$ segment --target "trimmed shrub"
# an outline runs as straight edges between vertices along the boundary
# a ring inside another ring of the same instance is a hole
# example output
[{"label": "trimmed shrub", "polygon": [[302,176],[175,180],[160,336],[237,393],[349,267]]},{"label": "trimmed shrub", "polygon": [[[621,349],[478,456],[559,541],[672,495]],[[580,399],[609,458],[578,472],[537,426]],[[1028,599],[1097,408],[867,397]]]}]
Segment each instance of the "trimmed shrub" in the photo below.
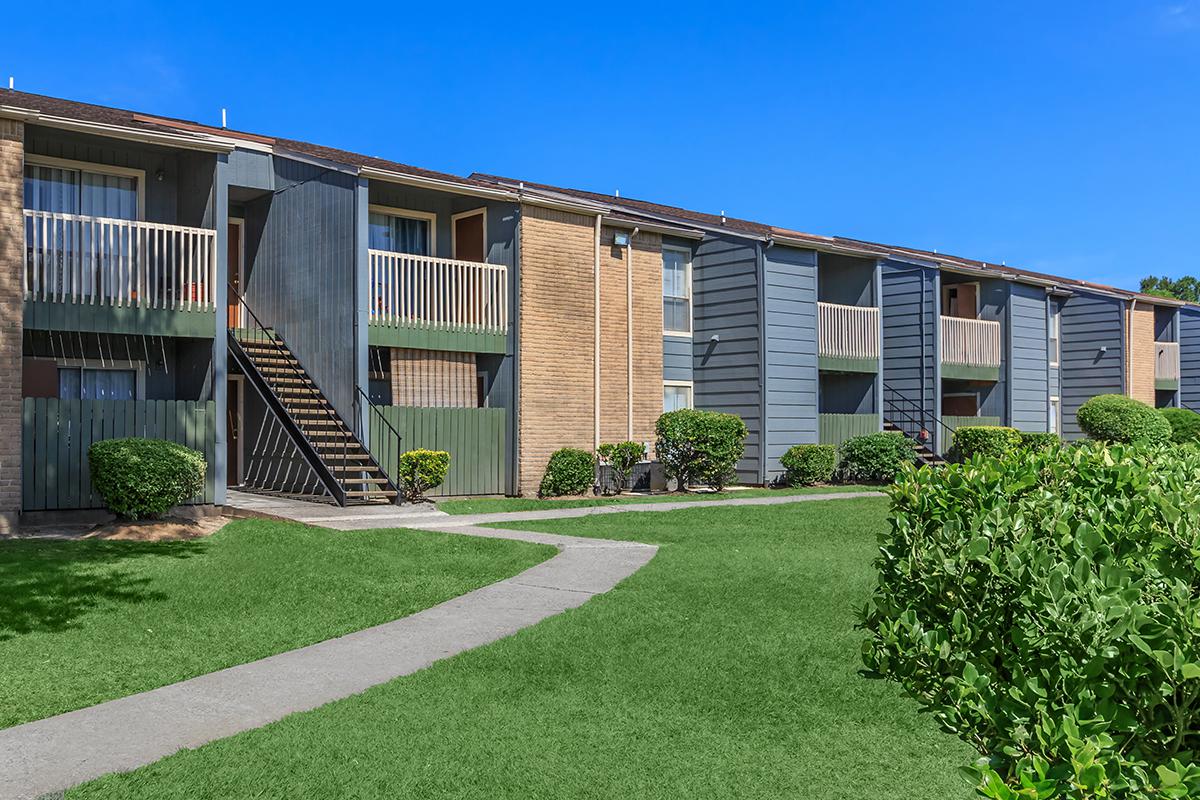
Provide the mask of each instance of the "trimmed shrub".
[{"label": "trimmed shrub", "polygon": [[450,462],[450,454],[445,451],[436,451],[424,449],[414,449],[400,455],[397,474],[401,490],[406,500],[417,503],[423,499],[426,492],[439,486],[443,483],[447,475]]},{"label": "trimmed shrub", "polygon": [[593,455],[583,450],[571,448],[561,448],[551,455],[539,488],[538,496],[545,497],[572,495],[582,495],[590,492],[595,482],[595,460]]},{"label": "trimmed shrub", "polygon": [[1060,446],[1062,442],[1056,433],[1044,432],[1020,432],[1020,446],[1021,450],[1038,452]]},{"label": "trimmed shrub", "polygon": [[656,422],[656,452],[668,479],[675,478],[679,491],[685,491],[689,485],[703,483],[719,491],[733,478],[735,466],[744,453],[744,441],[748,432],[742,419],[734,414],[687,409],[663,413]]},{"label": "trimmed shrub", "polygon": [[640,442],[625,441],[625,442],[601,444],[597,452],[601,462],[609,467],[612,473],[618,494],[627,489],[630,477],[634,468],[643,458],[645,454],[645,446]]},{"label": "trimmed shrub", "polygon": [[1144,403],[1123,395],[1108,394],[1095,396],[1084,403],[1077,412],[1077,420],[1080,427],[1090,438],[1105,442],[1120,443],[1141,442],[1155,444],[1171,441],[1172,427],[1162,413]]},{"label": "trimmed shrub", "polygon": [[203,492],[207,465],[202,454],[174,442],[141,438],[107,439],[93,443],[87,452],[92,485],[104,500],[108,509],[118,516],[133,520],[162,516],[172,507],[183,503]]},{"label": "trimmed shrub", "polygon": [[844,482],[887,483],[892,482],[906,464],[912,464],[917,460],[913,443],[900,432],[880,432],[852,437],[840,446],[840,459],[837,471],[839,478]]},{"label": "trimmed shrub", "polygon": [[1062,798],[1179,798],[1200,796],[1200,702],[1200,641],[1194,621],[1200,617],[1200,503],[1200,449],[1091,444],[1054,448],[1010,459],[977,460],[936,470],[908,470],[889,490],[892,506],[890,529],[880,535],[879,583],[861,615],[860,626],[869,634],[862,653],[869,675],[895,681],[948,731],[974,746],[982,756],[968,771],[982,796],[999,800]]},{"label": "trimmed shrub", "polygon": [[785,480],[789,486],[812,485],[818,483],[828,483],[832,478],[837,462],[837,454],[836,447],[832,445],[806,444],[792,446],[779,460],[786,471]]},{"label": "trimmed shrub", "polygon": [[952,441],[954,450],[961,459],[969,459],[976,455],[992,458],[1004,457],[1016,451],[1021,443],[1021,434],[1015,428],[1000,426],[961,426],[954,431]]},{"label": "trimmed shrub", "polygon": [[1190,409],[1180,408],[1166,408],[1159,411],[1166,418],[1172,429],[1171,441],[1177,443],[1183,443],[1200,441],[1200,415]]}]

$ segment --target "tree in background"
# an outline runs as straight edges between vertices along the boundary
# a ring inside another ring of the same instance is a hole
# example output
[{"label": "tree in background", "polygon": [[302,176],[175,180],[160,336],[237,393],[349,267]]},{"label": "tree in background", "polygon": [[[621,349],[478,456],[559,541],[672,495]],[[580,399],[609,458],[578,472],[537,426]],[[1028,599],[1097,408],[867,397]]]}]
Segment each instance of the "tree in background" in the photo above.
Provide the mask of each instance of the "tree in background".
[{"label": "tree in background", "polygon": [[1141,280],[1140,291],[1144,293],[1191,302],[1200,302],[1200,280],[1191,276],[1184,276],[1178,279],[1172,279],[1168,277],[1147,276]]}]

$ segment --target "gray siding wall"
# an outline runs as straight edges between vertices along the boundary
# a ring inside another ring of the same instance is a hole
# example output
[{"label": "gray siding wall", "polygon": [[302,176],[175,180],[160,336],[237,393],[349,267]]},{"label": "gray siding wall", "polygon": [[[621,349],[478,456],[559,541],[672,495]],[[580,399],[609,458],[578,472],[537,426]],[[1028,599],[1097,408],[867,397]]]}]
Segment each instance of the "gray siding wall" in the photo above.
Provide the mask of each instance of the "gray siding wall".
[{"label": "gray siding wall", "polygon": [[693,345],[691,337],[669,336],[663,336],[663,381],[693,381]]},{"label": "gray siding wall", "polygon": [[822,372],[820,376],[819,413],[852,414],[870,414],[877,413],[876,404],[875,375],[866,374]]},{"label": "gray siding wall", "polygon": [[[697,408],[739,414],[749,429],[744,456],[737,466],[738,480],[756,484],[761,478],[761,384],[759,334],[759,297],[757,247],[756,242],[725,235],[709,235],[696,246],[693,264],[694,341],[693,345],[694,401]],[[719,342],[710,341],[712,336],[719,336]]]},{"label": "gray siding wall", "polygon": [[1178,321],[1180,348],[1180,400],[1182,404],[1193,409],[1200,409],[1200,309],[1188,307],[1180,309]]},{"label": "gray siding wall", "polygon": [[[914,403],[919,403],[928,414],[936,413],[940,388],[937,384],[938,356],[935,328],[938,323],[937,269],[887,261],[880,266],[883,289],[882,308],[883,347],[882,380],[896,393]],[[897,414],[895,419],[889,419],[889,409],[885,406],[883,416],[911,433],[917,432]],[[885,391],[885,404],[890,393]]]},{"label": "gray siding wall", "polygon": [[871,306],[875,304],[874,291],[875,261],[845,256],[826,254],[818,254],[819,266],[819,301],[847,305]]},{"label": "gray siding wall", "polygon": [[763,258],[764,302],[764,330],[766,423],[764,452],[765,480],[771,482],[784,472],[778,459],[793,445],[819,442],[818,417],[817,289],[817,257],[815,252],[778,246],[765,249]]},{"label": "gray siding wall", "polygon": [[1116,299],[1080,293],[1067,298],[1063,305],[1061,324],[1062,348],[1061,385],[1062,432],[1065,438],[1076,439],[1082,436],[1076,420],[1076,413],[1082,404],[1095,395],[1123,392],[1123,303]]},{"label": "gray siding wall", "polygon": [[1044,288],[1019,283],[1011,285],[1010,316],[1011,426],[1023,431],[1047,431],[1048,425],[1049,379],[1047,365],[1048,354],[1047,299]]},{"label": "gray siding wall", "polygon": [[250,305],[263,324],[272,326],[279,332],[341,415],[348,420],[353,412],[356,380],[356,235],[355,175],[277,157],[272,160],[277,189],[273,196],[247,205],[247,259],[251,266],[246,292]]}]

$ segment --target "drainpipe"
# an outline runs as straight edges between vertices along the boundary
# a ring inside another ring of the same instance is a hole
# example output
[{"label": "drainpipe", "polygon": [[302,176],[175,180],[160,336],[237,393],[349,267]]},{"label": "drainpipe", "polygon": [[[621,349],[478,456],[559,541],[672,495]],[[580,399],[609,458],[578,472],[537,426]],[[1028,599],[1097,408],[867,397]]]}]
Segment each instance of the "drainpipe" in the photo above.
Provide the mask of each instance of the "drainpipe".
[{"label": "drainpipe", "polygon": [[1133,383],[1132,379],[1133,365],[1133,325],[1137,299],[1131,298],[1126,316],[1124,357],[1122,367],[1122,377],[1125,387],[1125,394],[1133,398]]},{"label": "drainpipe", "polygon": [[633,441],[633,358],[632,354],[633,340],[633,278],[632,255],[634,239],[641,229],[635,225],[629,237],[629,242],[626,248],[627,334],[627,441]]},{"label": "drainpipe", "polygon": [[600,287],[600,243],[601,237],[602,215],[597,214],[595,219],[594,234],[594,262],[593,267],[594,289],[594,405],[593,416],[594,440],[593,449],[597,450],[600,444],[600,421],[601,417],[600,394],[600,375],[601,319],[600,304],[601,300]]}]

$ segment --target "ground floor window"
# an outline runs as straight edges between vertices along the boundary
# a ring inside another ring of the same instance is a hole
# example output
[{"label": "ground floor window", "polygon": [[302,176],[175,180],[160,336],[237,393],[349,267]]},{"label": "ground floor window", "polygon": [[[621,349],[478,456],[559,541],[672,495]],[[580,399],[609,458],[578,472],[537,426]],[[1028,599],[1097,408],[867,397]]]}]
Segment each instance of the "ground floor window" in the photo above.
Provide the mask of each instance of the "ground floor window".
[{"label": "ground floor window", "polygon": [[68,400],[132,400],[137,398],[137,370],[129,368],[117,369],[59,366],[58,371],[58,398]]},{"label": "ground floor window", "polygon": [[664,384],[663,405],[664,413],[685,408],[691,408],[693,404],[692,391],[692,384],[685,382],[670,382]]},{"label": "ground floor window", "polygon": [[1049,400],[1049,407],[1048,430],[1052,433],[1059,433],[1060,398],[1052,396]]}]

